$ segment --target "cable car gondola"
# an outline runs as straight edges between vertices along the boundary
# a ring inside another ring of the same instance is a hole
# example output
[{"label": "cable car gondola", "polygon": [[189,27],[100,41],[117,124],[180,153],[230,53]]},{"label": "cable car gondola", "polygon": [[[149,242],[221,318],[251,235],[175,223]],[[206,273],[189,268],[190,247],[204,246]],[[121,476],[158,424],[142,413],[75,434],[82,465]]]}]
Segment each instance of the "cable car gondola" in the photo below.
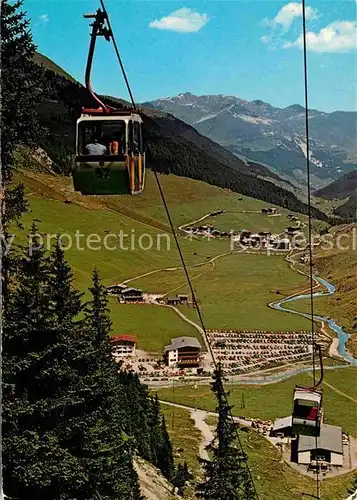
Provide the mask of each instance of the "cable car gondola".
[{"label": "cable car gondola", "polygon": [[293,412],[292,423],[292,433],[296,435],[302,435],[319,436],[320,432],[322,417],[322,391],[307,388],[299,386],[296,386],[294,392]]},{"label": "cable car gondola", "polygon": [[[143,192],[145,177],[145,156],[142,127],[143,121],[135,105],[131,108],[118,109],[105,105],[91,89],[90,76],[95,45],[97,36],[104,36],[107,41],[111,39],[112,33],[106,12],[98,9],[96,14],[88,14],[83,17],[94,19],[86,70],[86,86],[92,96],[100,106],[94,109],[82,108],[82,114],[77,121],[76,132],[76,150],[75,165],[72,172],[73,177],[74,189],[84,194],[137,194]],[[106,21],[109,27],[104,26]]]},{"label": "cable car gondola", "polygon": [[317,344],[313,347],[319,353],[320,367],[320,380],[311,387],[295,386],[293,400],[292,427],[292,433],[295,435],[319,436],[322,420],[322,390],[318,389],[323,379],[323,367],[321,347]]}]

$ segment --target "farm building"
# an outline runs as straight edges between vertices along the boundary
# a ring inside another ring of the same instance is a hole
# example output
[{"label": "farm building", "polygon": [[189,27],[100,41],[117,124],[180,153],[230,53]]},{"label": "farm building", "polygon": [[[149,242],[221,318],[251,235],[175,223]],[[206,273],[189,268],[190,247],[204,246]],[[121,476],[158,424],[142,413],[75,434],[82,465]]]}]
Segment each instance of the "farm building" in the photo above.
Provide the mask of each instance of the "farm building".
[{"label": "farm building", "polygon": [[292,416],[287,416],[289,417],[280,418],[276,419],[270,432],[271,437],[284,437],[291,436],[292,434]]},{"label": "farm building", "polygon": [[164,354],[165,363],[170,367],[177,367],[181,368],[188,367],[200,367],[200,356],[201,346],[199,342],[196,338],[190,337],[179,337],[177,338],[171,339],[171,344],[165,347]]},{"label": "farm building", "polygon": [[135,350],[137,341],[137,337],[133,335],[123,334],[113,335],[110,339],[111,343],[113,347],[113,353],[115,357],[135,356]]},{"label": "farm building", "polygon": [[316,438],[312,436],[307,436],[301,435],[298,439],[297,456],[298,456],[297,460],[299,464],[312,466],[316,465],[317,460],[321,466],[343,466],[343,454],[342,431],[341,427],[324,424],[321,424],[320,436]]},{"label": "farm building", "polygon": [[176,296],[180,299],[180,303],[183,304],[187,304],[188,302],[188,295],[184,294],[179,294]]},{"label": "farm building", "polygon": [[168,297],[167,300],[167,304],[170,305],[175,306],[180,304],[180,302],[181,302],[179,297],[177,296],[173,297]]},{"label": "farm building", "polygon": [[184,294],[178,294],[177,296],[169,297],[167,299],[167,304],[170,305],[174,306],[182,304],[183,305],[187,305],[188,303],[188,295]]}]

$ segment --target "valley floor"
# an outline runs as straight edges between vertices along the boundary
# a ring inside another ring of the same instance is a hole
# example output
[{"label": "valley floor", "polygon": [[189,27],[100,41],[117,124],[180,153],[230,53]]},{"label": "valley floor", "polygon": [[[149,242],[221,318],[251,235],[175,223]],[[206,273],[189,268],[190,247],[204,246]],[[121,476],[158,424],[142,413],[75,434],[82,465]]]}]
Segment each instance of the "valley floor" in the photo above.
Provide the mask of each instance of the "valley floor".
[{"label": "valley floor", "polygon": [[[107,234],[135,235],[135,244],[132,250],[100,248],[82,250],[71,244],[65,254],[74,270],[77,286],[86,294],[93,268],[97,266],[106,286],[125,281],[149,293],[167,296],[179,293],[188,293],[185,275],[179,268],[180,263],[152,178],[148,175],[147,192],[139,197],[82,197],[73,192],[70,182],[58,176],[21,172],[18,179],[25,181],[31,211],[24,218],[25,230],[29,228],[33,219],[38,219],[43,235],[65,234],[73,243],[77,231],[84,235],[85,242],[91,234],[98,234],[102,243]],[[186,238],[179,236],[195,290],[199,299],[207,328],[213,330],[251,330],[295,332],[310,329],[310,321],[306,318],[271,309],[268,305],[309,287],[306,276],[296,273],[281,254],[271,255],[233,251],[225,239]],[[258,230],[260,221],[267,222],[259,213],[265,203],[186,179],[162,176],[162,182],[170,197],[172,214],[177,227],[196,221],[214,209],[227,209],[223,229],[234,223],[241,229]],[[197,337],[203,342],[195,311],[190,306],[164,307],[154,302],[143,304],[120,304],[111,296],[110,303],[114,334],[123,332],[138,335],[138,349],[156,357],[171,338],[184,335]],[[213,411],[215,407],[209,385],[186,384],[181,388],[170,380],[171,388],[157,388],[160,399],[196,408],[195,419],[200,429],[195,428],[193,421],[184,409],[164,410],[170,424],[176,452],[189,461],[191,467],[199,474],[197,459],[203,429],[208,442],[209,433],[198,410]],[[282,462],[275,448],[257,433],[242,433],[263,500],[279,500],[277,487],[284,500],[299,499],[303,492],[313,494],[312,480],[298,474]],[[270,420],[288,415],[291,410],[291,395],[295,384],[309,384],[309,373],[301,373],[288,380],[271,384],[232,384],[229,388],[234,415]],[[326,418],[330,424],[342,426],[350,435],[357,436],[356,415],[356,369],[349,367],[341,369],[326,370],[324,392]],[[344,476],[326,481],[323,500],[343,499],[352,477]],[[144,233],[157,243],[159,236],[167,235],[169,247],[139,249],[138,240]],[[349,313],[342,324],[352,328],[350,297],[355,291],[349,286],[336,292]],[[260,228],[281,233],[289,212],[278,207],[282,214]],[[321,257],[319,271],[333,282],[344,282],[343,272],[328,271],[330,263]],[[319,298],[323,314],[327,310],[338,319],[342,317],[338,303],[331,298]],[[331,256],[341,270],[343,256]],[[25,231],[19,231],[18,242],[26,243]],[[307,311],[306,304],[300,302],[293,307]],[[183,444],[181,448],[175,437],[178,433]]]}]

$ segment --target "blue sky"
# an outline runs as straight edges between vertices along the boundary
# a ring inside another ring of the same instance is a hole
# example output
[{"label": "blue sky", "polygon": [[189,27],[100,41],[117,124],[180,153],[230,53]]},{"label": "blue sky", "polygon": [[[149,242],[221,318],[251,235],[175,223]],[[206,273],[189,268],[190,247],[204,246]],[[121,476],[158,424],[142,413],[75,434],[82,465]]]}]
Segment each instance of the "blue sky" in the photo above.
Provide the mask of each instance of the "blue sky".
[{"label": "blue sky", "polygon": [[[279,107],[304,103],[301,39],[301,5],[295,2],[266,0],[247,1],[243,0],[199,1],[106,0],[106,6],[137,102],[175,95],[186,91],[198,94],[224,94],[235,95],[247,100],[261,99]],[[307,5],[306,15],[308,33],[309,95],[310,107],[327,111],[357,109],[357,67],[356,0],[332,1],[311,0]],[[38,50],[55,61],[78,80],[83,82],[90,32],[89,23],[81,14],[96,11],[100,0],[24,0],[24,8],[31,19],[31,27]],[[96,92],[127,98],[126,90],[117,65],[112,46],[100,38],[98,42],[92,81]]]}]

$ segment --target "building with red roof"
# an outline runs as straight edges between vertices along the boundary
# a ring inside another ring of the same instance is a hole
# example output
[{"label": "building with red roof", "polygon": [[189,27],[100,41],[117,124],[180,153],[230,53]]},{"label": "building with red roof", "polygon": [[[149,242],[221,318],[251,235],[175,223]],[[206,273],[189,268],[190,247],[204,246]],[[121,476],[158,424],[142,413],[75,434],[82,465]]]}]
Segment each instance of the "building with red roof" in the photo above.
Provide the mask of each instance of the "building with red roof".
[{"label": "building with red roof", "polygon": [[118,334],[112,336],[110,340],[113,347],[113,353],[115,357],[119,357],[134,356],[137,342],[137,336],[129,334]]}]

